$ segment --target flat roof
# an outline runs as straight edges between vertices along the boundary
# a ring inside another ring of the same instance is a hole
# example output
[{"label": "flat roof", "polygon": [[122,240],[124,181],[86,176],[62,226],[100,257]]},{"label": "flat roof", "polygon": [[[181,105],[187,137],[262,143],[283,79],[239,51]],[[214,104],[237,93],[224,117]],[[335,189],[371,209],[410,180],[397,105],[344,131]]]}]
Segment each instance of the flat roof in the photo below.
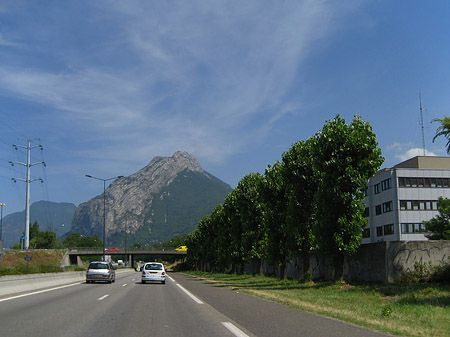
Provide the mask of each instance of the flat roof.
[{"label": "flat roof", "polygon": [[397,164],[394,168],[405,168],[426,169],[433,169],[446,170],[450,170],[450,157],[436,156],[417,156]]}]

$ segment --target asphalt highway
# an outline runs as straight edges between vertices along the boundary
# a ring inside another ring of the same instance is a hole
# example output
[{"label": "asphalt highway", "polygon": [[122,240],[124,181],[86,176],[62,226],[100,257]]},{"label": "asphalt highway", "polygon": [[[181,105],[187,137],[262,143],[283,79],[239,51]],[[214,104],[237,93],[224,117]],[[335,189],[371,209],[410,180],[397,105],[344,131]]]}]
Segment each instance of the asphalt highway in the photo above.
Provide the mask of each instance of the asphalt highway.
[{"label": "asphalt highway", "polygon": [[262,336],[320,336],[373,337],[385,335],[338,321],[288,308],[275,303],[222,288],[176,273],[170,273],[165,285],[159,284],[140,284],[140,272],[130,271],[116,275],[116,282],[112,284],[88,284],[81,282],[41,290],[8,295],[0,297],[0,336],[18,337],[101,336],[129,337],[134,336]]}]

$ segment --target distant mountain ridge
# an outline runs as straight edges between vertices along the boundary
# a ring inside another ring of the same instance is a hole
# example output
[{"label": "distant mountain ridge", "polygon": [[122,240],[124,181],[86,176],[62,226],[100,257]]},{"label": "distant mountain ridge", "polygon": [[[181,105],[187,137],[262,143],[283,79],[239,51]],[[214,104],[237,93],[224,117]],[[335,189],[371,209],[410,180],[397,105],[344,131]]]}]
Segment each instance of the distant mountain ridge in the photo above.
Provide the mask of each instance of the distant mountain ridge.
[{"label": "distant mountain ridge", "polygon": [[[147,244],[163,242],[178,234],[187,234],[194,230],[200,219],[211,212],[217,204],[222,203],[226,195],[232,190],[230,186],[202,169],[196,158],[186,152],[177,151],[172,157],[156,157],[146,166],[134,174],[113,181],[105,191],[106,209],[106,228],[108,244],[122,245],[125,233],[128,233],[128,244],[136,242]],[[103,194],[79,205],[75,212],[72,224],[72,232],[79,232],[84,235],[97,235],[102,238],[103,214]]]},{"label": "distant mountain ridge", "polygon": [[[70,231],[72,222],[76,207],[73,203],[59,203],[47,201],[39,201],[31,204],[30,209],[30,223],[38,222],[40,231],[50,230],[53,231],[60,237]],[[4,247],[9,247],[19,242],[19,238],[24,231],[25,223],[25,211],[8,214],[3,219],[3,231],[2,236],[4,243]]]}]

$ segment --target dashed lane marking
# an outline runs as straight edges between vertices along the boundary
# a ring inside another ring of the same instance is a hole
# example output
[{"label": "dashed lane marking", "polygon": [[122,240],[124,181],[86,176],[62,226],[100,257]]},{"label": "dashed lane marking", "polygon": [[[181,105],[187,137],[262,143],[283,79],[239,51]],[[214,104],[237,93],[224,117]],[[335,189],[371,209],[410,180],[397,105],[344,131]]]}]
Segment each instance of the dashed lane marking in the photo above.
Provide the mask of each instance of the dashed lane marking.
[{"label": "dashed lane marking", "polygon": [[108,294],[105,295],[97,299],[99,301],[100,301],[108,297],[110,295]]},{"label": "dashed lane marking", "polygon": [[248,335],[243,332],[243,331],[238,328],[233,324],[230,322],[222,322],[223,325],[231,332],[237,337],[249,337]]}]

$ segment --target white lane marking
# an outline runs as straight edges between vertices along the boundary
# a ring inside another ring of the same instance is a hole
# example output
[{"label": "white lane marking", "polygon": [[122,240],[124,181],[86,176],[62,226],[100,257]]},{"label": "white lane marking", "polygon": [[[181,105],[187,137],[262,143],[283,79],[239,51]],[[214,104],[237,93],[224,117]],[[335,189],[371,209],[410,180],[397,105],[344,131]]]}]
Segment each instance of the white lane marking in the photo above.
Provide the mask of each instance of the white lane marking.
[{"label": "white lane marking", "polygon": [[179,284],[177,283],[176,285],[192,299],[198,304],[203,304],[203,302],[196,297],[183,287]]},{"label": "white lane marking", "polygon": [[100,301],[108,297],[110,295],[108,294],[105,295],[97,299],[99,301]]},{"label": "white lane marking", "polygon": [[19,298],[37,294],[43,293],[51,291],[60,289],[77,285],[85,283],[83,282],[78,282],[76,283],[70,284],[53,288],[49,289],[42,290],[30,293],[14,296],[8,298],[0,299],[0,302],[6,301]]},{"label": "white lane marking", "polygon": [[175,283],[177,282],[171,277],[167,275],[167,276],[169,279],[170,280]]},{"label": "white lane marking", "polygon": [[124,287],[128,285],[126,283],[121,286]]},{"label": "white lane marking", "polygon": [[133,278],[132,281],[135,281],[137,279]]},{"label": "white lane marking", "polygon": [[231,332],[237,337],[249,337],[248,335],[243,332],[243,331],[238,328],[233,324],[230,322],[222,322],[223,325]]}]

